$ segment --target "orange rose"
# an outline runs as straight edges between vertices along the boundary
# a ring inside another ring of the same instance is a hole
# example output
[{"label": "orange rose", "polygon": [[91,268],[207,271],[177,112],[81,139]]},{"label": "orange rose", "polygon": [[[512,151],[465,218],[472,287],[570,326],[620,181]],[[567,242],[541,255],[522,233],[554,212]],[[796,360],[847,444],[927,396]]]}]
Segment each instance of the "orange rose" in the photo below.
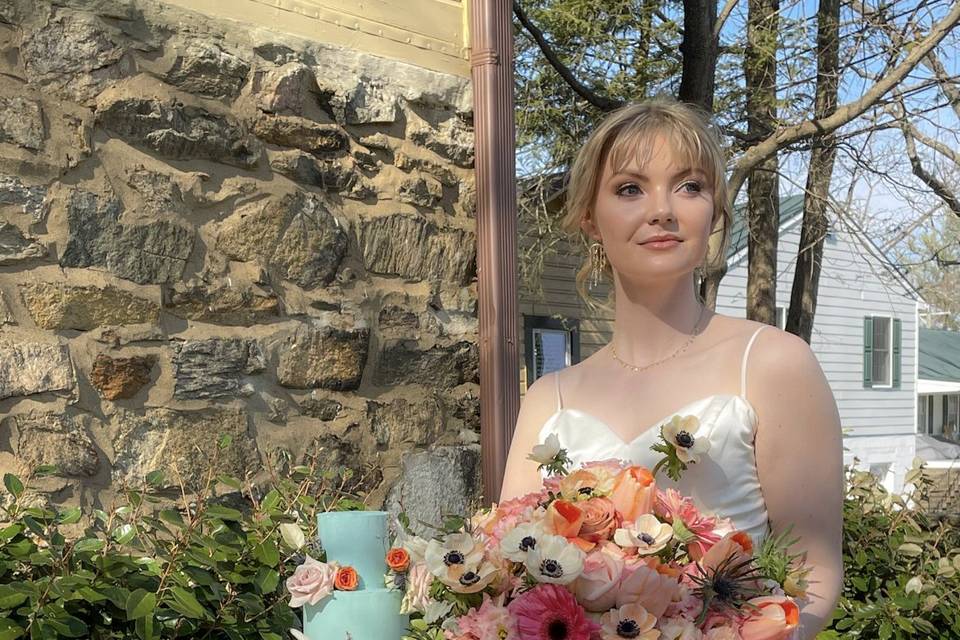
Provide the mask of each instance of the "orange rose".
[{"label": "orange rose", "polygon": [[359,578],[355,569],[349,566],[345,566],[339,568],[336,574],[334,586],[338,590],[351,591],[356,590],[359,584]]},{"label": "orange rose", "polygon": [[788,598],[776,596],[752,598],[748,603],[757,608],[741,625],[739,631],[743,640],[785,640],[791,636],[799,624],[799,608],[796,603]]},{"label": "orange rose", "polygon": [[564,500],[555,500],[548,508],[546,516],[549,532],[569,538],[574,538],[578,536],[584,520],[584,514],[582,509],[574,503]]},{"label": "orange rose", "polygon": [[656,489],[654,478],[648,469],[640,466],[631,466],[623,470],[616,478],[610,498],[614,506],[624,521],[635,521],[639,516],[652,512],[656,496]]},{"label": "orange rose", "polygon": [[579,504],[584,516],[582,525],[579,533],[579,537],[589,542],[596,543],[609,539],[615,529],[620,526],[621,522],[617,515],[614,505],[609,499],[600,497],[588,500]]},{"label": "orange rose", "polygon": [[386,555],[385,561],[390,570],[397,572],[403,572],[408,569],[410,561],[409,553],[403,548],[398,548],[394,547],[389,550]]}]

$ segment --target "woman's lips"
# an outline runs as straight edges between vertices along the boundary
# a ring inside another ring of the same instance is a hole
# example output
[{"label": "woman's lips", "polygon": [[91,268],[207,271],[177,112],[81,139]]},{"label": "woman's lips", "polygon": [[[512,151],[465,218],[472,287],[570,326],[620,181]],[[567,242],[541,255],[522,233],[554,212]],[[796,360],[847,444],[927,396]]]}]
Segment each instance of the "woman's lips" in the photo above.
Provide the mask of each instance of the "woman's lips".
[{"label": "woman's lips", "polygon": [[681,241],[671,239],[667,240],[650,241],[640,244],[642,246],[653,249],[668,249],[678,245]]}]

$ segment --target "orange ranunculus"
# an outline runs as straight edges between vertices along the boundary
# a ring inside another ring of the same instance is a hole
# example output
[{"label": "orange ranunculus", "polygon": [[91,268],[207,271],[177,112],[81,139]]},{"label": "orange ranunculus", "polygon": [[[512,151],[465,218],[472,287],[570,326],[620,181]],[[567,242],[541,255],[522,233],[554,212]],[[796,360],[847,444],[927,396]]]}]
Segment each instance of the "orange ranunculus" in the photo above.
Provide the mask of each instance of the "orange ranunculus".
[{"label": "orange ranunculus", "polygon": [[656,488],[653,477],[649,470],[640,466],[632,466],[622,470],[615,480],[610,498],[623,521],[634,521],[641,515],[652,512],[656,497]]},{"label": "orange ranunculus", "polygon": [[403,547],[394,547],[387,552],[385,560],[388,568],[396,572],[403,572],[408,569],[410,561],[409,553]]},{"label": "orange ranunculus", "polygon": [[612,534],[621,523],[613,503],[608,498],[594,498],[578,504],[584,514],[583,522],[579,532],[579,538],[595,544],[610,538]]},{"label": "orange ranunculus", "polygon": [[550,504],[547,511],[546,520],[548,531],[551,533],[569,538],[573,538],[578,536],[584,520],[584,514],[582,509],[577,505],[569,501],[563,500],[556,500]]},{"label": "orange ranunculus", "polygon": [[757,607],[747,619],[742,622],[739,632],[743,640],[784,640],[790,637],[799,624],[800,609],[793,600],[780,596],[767,596],[750,599],[749,604]]},{"label": "orange ranunculus", "polygon": [[335,577],[335,589],[339,590],[350,591],[356,590],[359,584],[359,578],[355,569],[349,566],[339,567]]}]

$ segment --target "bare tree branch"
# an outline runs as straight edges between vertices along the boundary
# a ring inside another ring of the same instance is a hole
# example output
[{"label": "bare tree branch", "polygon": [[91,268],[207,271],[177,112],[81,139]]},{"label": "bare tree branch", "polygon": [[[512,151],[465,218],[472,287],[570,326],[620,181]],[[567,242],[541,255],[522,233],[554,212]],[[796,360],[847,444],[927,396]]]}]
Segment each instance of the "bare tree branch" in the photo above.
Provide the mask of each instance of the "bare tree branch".
[{"label": "bare tree branch", "polygon": [[908,54],[902,62],[864,93],[862,97],[840,106],[831,115],[780,128],[763,141],[749,149],[736,161],[730,180],[731,198],[735,198],[751,170],[756,167],[782,147],[811,136],[832,131],[849,122],[863,113],[899,83],[960,21],[960,0],[953,3],[949,12],[931,28],[927,36],[912,44]]},{"label": "bare tree branch", "polygon": [[603,111],[611,111],[623,105],[622,101],[612,99],[608,97],[598,95],[580,82],[573,74],[571,70],[562,62],[547,42],[541,30],[531,22],[521,6],[519,0],[513,0],[513,11],[520,22],[533,38],[549,63],[575,92],[594,106]]},{"label": "bare tree branch", "polygon": [[937,196],[941,198],[955,215],[960,216],[960,198],[955,194],[941,181],[924,167],[918,155],[915,143],[913,128],[908,122],[902,121],[901,128],[906,146],[907,153],[914,175],[928,186]]},{"label": "bare tree branch", "polygon": [[713,32],[713,39],[719,38],[719,35],[725,22],[737,4],[738,0],[726,0],[725,4],[718,17]]}]

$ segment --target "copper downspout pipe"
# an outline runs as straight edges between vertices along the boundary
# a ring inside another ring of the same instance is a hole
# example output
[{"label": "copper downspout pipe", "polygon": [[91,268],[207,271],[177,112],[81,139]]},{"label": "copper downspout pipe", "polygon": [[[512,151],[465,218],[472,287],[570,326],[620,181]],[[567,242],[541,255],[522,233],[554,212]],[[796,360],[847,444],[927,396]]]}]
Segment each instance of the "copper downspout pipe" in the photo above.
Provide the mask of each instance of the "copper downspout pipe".
[{"label": "copper downspout pipe", "polygon": [[474,98],[475,166],[477,197],[478,280],[481,437],[481,453],[485,503],[498,501],[508,448],[519,410],[519,354],[517,298],[515,149],[512,0],[470,0],[471,66]]}]

